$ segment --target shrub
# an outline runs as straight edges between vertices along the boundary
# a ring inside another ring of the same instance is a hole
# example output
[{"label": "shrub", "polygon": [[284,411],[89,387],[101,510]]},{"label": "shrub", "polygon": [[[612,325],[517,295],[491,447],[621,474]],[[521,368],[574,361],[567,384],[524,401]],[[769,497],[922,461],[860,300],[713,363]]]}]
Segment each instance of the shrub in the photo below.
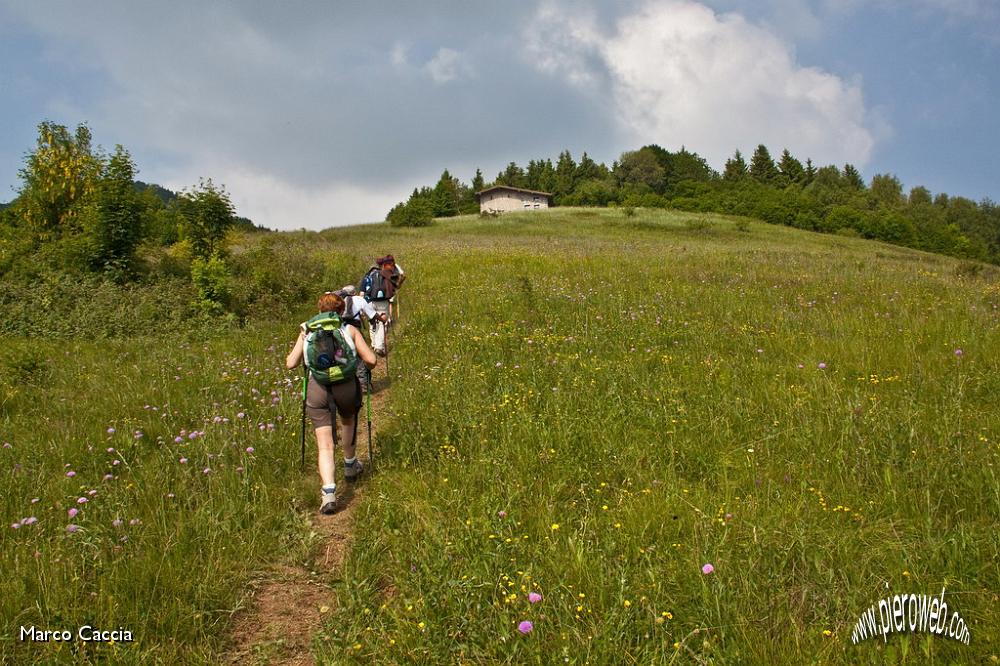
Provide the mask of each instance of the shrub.
[{"label": "shrub", "polygon": [[704,233],[712,228],[712,224],[706,219],[702,217],[695,217],[693,218],[689,218],[685,220],[685,225],[688,230],[700,233]]},{"label": "shrub", "polygon": [[400,227],[423,227],[430,226],[433,222],[432,212],[430,208],[424,201],[417,199],[413,199],[407,203],[399,206],[391,210],[386,219],[391,226]]},{"label": "shrub", "polygon": [[197,306],[208,314],[216,315],[222,314],[228,304],[231,292],[229,271],[224,260],[216,254],[207,259],[196,257],[191,263],[191,278],[197,293]]}]

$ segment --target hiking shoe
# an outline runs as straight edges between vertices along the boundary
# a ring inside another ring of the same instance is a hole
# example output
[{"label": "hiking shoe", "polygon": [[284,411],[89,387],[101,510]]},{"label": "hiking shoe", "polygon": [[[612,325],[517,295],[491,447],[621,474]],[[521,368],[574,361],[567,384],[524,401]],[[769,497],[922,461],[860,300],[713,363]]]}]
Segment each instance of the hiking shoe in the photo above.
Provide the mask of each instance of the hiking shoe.
[{"label": "hiking shoe", "polygon": [[334,492],[323,492],[321,495],[321,502],[320,513],[326,515],[331,515],[337,511],[337,507],[336,496]]},{"label": "hiking shoe", "polygon": [[355,481],[363,472],[364,468],[360,461],[356,459],[353,464],[349,464],[345,463],[344,474],[345,480],[351,482]]}]

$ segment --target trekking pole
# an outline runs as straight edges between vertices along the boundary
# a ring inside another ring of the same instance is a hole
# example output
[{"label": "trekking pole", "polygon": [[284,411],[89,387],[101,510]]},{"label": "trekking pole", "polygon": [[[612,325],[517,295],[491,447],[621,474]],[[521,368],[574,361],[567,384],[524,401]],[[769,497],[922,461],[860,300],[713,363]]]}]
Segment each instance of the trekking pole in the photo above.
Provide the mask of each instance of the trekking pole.
[{"label": "trekking pole", "polygon": [[301,430],[301,465],[304,470],[305,467],[305,432],[306,410],[306,401],[308,374],[308,369],[303,362],[304,372],[302,387],[302,407]]},{"label": "trekking pole", "polygon": [[386,376],[387,381],[391,381],[389,369],[389,360],[390,350],[389,335],[391,318],[382,324],[385,328],[385,342],[384,340],[385,348]]},{"label": "trekking pole", "polygon": [[366,401],[367,417],[367,432],[368,442],[369,462],[373,471],[375,464],[375,454],[372,445],[372,432],[371,409],[371,393],[372,389],[371,382],[371,373],[369,368],[366,379],[367,387]]}]

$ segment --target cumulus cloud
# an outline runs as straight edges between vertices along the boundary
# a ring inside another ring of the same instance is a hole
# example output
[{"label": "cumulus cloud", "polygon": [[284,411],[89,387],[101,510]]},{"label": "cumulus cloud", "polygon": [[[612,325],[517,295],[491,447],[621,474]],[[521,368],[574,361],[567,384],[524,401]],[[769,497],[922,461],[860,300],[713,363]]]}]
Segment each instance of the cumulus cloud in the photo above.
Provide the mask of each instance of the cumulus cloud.
[{"label": "cumulus cloud", "polygon": [[[253,211],[253,220],[275,229],[294,229],[299,228],[316,229],[360,223],[382,221],[385,213],[398,201],[400,188],[376,189],[348,183],[332,183],[324,186],[306,187],[285,180],[272,173],[255,171],[242,166],[214,168],[215,180],[224,183],[238,212]],[[168,176],[165,181],[169,187],[181,189],[188,185],[185,175]]]},{"label": "cumulus cloud", "polygon": [[[677,150],[682,144],[700,153],[718,168],[737,148],[746,152],[762,142],[776,152],[786,147],[801,158],[810,157],[817,163],[867,163],[875,142],[859,82],[847,81],[816,68],[798,65],[790,45],[736,13],[718,14],[703,4],[687,0],[663,0],[646,3],[617,21],[615,28],[604,35],[585,17],[562,28],[557,21],[547,21],[546,28],[557,32],[547,47],[531,41],[541,52],[538,66],[551,73],[560,72],[572,81],[586,83],[590,80],[576,69],[582,58],[597,58],[609,81],[609,90],[621,128],[634,144],[655,143]],[[538,20],[545,21],[548,15],[541,13]]]},{"label": "cumulus cloud", "polygon": [[434,82],[438,84],[443,84],[464,76],[472,75],[472,68],[459,52],[451,48],[441,47],[434,56],[424,67]]},{"label": "cumulus cloud", "polygon": [[[90,94],[52,119],[69,125],[89,121],[99,142],[124,144],[133,154],[146,181],[192,185],[202,176],[226,184],[244,215],[273,228],[308,217],[315,219],[339,195],[357,194],[356,217],[334,216],[345,223],[378,219],[416,186],[434,182],[444,168],[468,181],[478,165],[488,177],[510,161],[557,155],[562,148],[613,155],[604,105],[590,103],[569,84],[554,81],[518,56],[518,25],[507,6],[485,7],[457,0],[442,0],[439,14],[409,2],[390,6],[297,2],[295,9],[264,3],[140,3],[112,0],[87,8],[68,0],[0,6],[0,20],[43,41],[48,59],[39,73],[87,62]],[[309,214],[296,202],[305,197],[317,198]],[[281,213],[273,202],[286,201],[296,214]]]}]

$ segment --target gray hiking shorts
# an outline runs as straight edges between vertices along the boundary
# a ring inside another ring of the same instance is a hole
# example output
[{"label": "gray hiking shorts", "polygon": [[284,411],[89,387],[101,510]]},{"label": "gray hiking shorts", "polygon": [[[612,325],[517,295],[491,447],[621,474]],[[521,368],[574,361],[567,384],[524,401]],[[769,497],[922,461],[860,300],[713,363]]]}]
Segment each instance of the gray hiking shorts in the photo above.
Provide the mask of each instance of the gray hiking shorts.
[{"label": "gray hiking shorts", "polygon": [[354,417],[360,410],[363,404],[361,388],[357,378],[327,387],[320,384],[310,374],[306,396],[306,412],[315,428],[333,426],[333,409],[335,408],[342,418]]}]

